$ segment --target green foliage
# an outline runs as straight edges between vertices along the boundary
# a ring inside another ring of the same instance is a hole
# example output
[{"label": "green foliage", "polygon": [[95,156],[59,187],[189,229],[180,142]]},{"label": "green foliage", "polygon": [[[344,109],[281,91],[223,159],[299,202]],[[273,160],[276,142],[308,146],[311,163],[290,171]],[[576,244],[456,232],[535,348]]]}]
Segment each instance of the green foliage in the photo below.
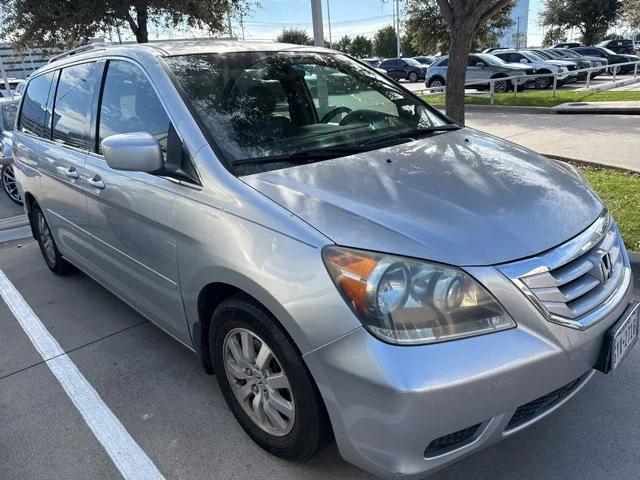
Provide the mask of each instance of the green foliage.
[{"label": "green foliage", "polygon": [[203,29],[213,34],[226,29],[225,19],[227,12],[246,8],[248,4],[243,0],[102,0],[98,2],[94,0],[6,0],[3,6],[3,18],[0,34],[12,42],[18,47],[42,46],[47,47],[70,47],[85,43],[99,33],[106,32],[115,27],[122,28],[129,28],[139,42],[147,42],[149,22],[168,29],[182,26]]},{"label": "green foliage", "polygon": [[292,28],[288,29],[283,29],[281,33],[277,38],[278,42],[295,44],[300,45],[313,45],[313,39],[309,35],[304,29],[299,29]]},{"label": "green foliage", "polygon": [[558,43],[567,42],[566,29],[559,27],[549,27],[545,32],[541,46],[548,47],[552,46]]},{"label": "green foliage", "polygon": [[372,56],[373,46],[372,41],[366,37],[362,35],[357,35],[351,42],[348,51],[349,54],[357,58],[364,58]]},{"label": "green foliage", "polygon": [[397,56],[397,38],[395,30],[392,26],[387,26],[377,31],[374,37],[373,44],[373,48],[375,55],[384,58],[393,58]]},{"label": "green foliage", "polygon": [[419,49],[415,46],[411,32],[407,32],[405,35],[401,36],[401,55],[404,57],[413,57],[419,55],[420,53]]},{"label": "green foliage", "polygon": [[[413,45],[422,53],[447,53],[450,47],[451,37],[451,29],[442,14],[437,0],[407,0],[407,19],[405,23],[406,30],[411,32]],[[503,35],[513,24],[510,14],[515,2],[511,2],[485,23],[479,26],[474,36],[472,48],[476,50],[482,50],[490,47],[499,46],[499,40]]]},{"label": "green foliage", "polygon": [[624,0],[622,6],[622,14],[625,21],[631,28],[636,30],[640,30],[640,0]]},{"label": "green foliage", "polygon": [[348,53],[352,42],[350,38],[346,35],[344,35],[339,41],[334,43],[333,48],[336,50],[346,53]]},{"label": "green foliage", "polygon": [[540,16],[542,25],[553,27],[560,27],[566,29],[573,27],[577,28],[582,34],[582,42],[586,44],[592,44],[600,40],[616,22],[620,15],[622,2],[618,0],[546,0]]}]

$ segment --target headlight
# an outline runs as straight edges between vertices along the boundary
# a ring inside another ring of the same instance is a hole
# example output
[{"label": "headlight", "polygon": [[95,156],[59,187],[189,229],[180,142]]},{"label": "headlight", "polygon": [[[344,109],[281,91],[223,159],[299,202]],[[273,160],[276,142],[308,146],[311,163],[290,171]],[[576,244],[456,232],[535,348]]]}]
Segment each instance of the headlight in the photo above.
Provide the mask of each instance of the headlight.
[{"label": "headlight", "polygon": [[569,70],[565,67],[559,67],[559,71],[560,73],[564,73],[568,71]]},{"label": "headlight", "polygon": [[323,248],[323,259],[332,278],[339,291],[365,327],[374,335],[384,341],[396,344],[425,344],[479,335],[515,327],[515,323],[485,288],[461,269],[444,265],[400,257],[333,246]]}]

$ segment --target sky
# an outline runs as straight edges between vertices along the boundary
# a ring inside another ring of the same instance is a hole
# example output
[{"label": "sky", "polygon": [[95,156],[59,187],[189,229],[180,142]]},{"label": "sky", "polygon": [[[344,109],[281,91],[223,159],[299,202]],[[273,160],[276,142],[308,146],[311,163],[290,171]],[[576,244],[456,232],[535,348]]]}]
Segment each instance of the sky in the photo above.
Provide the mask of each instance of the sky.
[{"label": "sky", "polygon": [[[329,0],[332,39],[335,41],[344,35],[354,36],[360,33],[371,37],[379,28],[392,24],[393,18],[392,1],[370,0]],[[245,32],[245,39],[274,39],[282,29],[286,27],[303,28],[312,34],[310,0],[262,0],[262,6],[256,9],[244,20]],[[538,14],[541,0],[529,0],[529,45],[540,45],[542,38],[542,30],[537,24]],[[327,22],[327,0],[322,0],[323,14],[325,20],[324,30],[325,38],[329,37]],[[234,35],[241,33],[238,28]]]}]

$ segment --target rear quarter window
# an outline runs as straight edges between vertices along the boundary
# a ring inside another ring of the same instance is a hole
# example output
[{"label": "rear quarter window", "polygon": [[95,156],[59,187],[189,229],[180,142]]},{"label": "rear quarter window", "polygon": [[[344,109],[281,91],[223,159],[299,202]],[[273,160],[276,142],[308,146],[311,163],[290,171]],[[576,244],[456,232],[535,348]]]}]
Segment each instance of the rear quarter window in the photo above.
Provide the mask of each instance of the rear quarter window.
[{"label": "rear quarter window", "polygon": [[19,119],[18,128],[20,131],[30,133],[41,137],[45,137],[45,132],[46,106],[53,77],[55,72],[50,72],[38,76],[29,81],[25,91]]}]

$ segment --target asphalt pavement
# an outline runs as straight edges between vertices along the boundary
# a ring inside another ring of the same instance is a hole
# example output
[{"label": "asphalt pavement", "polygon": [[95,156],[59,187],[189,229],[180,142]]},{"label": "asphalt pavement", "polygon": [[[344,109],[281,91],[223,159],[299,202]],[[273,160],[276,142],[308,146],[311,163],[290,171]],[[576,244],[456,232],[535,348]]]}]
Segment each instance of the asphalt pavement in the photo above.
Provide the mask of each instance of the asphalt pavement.
[{"label": "asphalt pavement", "polygon": [[[31,239],[0,244],[0,268],[49,333],[119,422],[166,479],[369,479],[373,477],[343,461],[334,445],[308,463],[285,462],[264,452],[247,437],[228,410],[214,377],[205,374],[194,354],[170,338],[85,275],[77,272],[67,277],[56,277],[46,267],[35,242]],[[640,447],[638,395],[640,391],[640,348],[635,349],[612,376],[596,374],[591,382],[565,406],[527,430],[466,459],[430,477],[435,480],[470,479],[637,479],[640,465],[637,453]],[[118,471],[59,379],[52,372],[52,358],[45,363],[16,318],[0,300],[0,480],[46,479],[91,480],[120,478]]]}]

